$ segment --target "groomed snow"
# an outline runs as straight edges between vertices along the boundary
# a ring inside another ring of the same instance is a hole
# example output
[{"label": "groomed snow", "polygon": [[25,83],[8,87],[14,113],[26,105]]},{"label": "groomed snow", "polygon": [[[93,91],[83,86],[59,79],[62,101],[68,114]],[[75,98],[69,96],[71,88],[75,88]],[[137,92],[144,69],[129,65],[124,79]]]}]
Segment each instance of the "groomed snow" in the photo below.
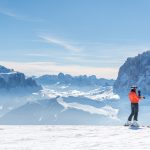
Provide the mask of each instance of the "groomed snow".
[{"label": "groomed snow", "polygon": [[143,128],[137,130],[129,129],[128,127],[118,126],[0,126],[0,150],[150,150],[150,128],[143,127]]}]

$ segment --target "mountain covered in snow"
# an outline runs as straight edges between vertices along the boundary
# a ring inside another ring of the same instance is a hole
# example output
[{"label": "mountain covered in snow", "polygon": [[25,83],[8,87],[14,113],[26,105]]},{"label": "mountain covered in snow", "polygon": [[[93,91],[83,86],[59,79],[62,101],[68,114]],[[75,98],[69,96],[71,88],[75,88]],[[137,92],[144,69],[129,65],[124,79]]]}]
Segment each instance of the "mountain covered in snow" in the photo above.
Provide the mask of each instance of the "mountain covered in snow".
[{"label": "mountain covered in snow", "polygon": [[119,71],[118,76],[114,84],[114,91],[118,93],[125,93],[131,89],[129,88],[133,85],[136,85],[142,92],[144,94],[150,95],[150,51],[149,51],[142,53],[135,57],[128,58],[124,64],[120,67]]},{"label": "mountain covered in snow", "polygon": [[[73,76],[66,74],[60,73],[57,75],[44,75],[40,77],[36,77],[28,78],[22,73],[0,66],[0,92],[6,91],[6,94],[0,94],[0,124],[86,124],[91,125],[89,124],[102,125],[123,124],[125,123],[130,112],[130,103],[127,96],[127,92],[130,90],[130,86],[137,85],[142,91],[142,93],[149,95],[150,89],[150,53],[149,51],[132,58],[128,58],[124,64],[120,67],[117,79],[116,81],[101,78],[99,79],[94,76],[88,76],[84,75],[80,76]],[[143,123],[148,124],[149,120],[149,108],[150,104],[148,99],[141,101],[140,106],[140,111],[139,118]],[[24,94],[27,90],[31,94]],[[124,97],[119,93],[123,93],[126,95]],[[24,91],[21,95],[21,91]],[[147,98],[150,96],[145,96]]]},{"label": "mountain covered in snow", "polygon": [[[3,66],[0,66],[0,92],[5,94],[1,94],[0,99],[0,124],[99,124],[111,122],[115,123],[118,118],[118,108],[116,107],[118,96],[113,93],[112,87],[114,80],[101,79],[97,79],[96,76],[76,76],[74,77],[70,75],[61,73],[57,75],[45,75],[38,78],[37,77],[31,78],[27,78],[23,73],[12,70],[14,69],[9,69]],[[30,93],[26,94],[27,90]]]},{"label": "mountain covered in snow", "polygon": [[1,102],[1,109],[0,111],[1,115],[0,120],[0,124],[109,124],[114,123],[114,124],[118,123],[118,117],[119,111],[118,106],[119,96],[114,94],[111,86],[101,87],[97,86],[97,88],[93,87],[86,88],[84,87],[74,87],[61,85],[53,85],[51,86],[43,86],[43,89],[37,92],[36,92],[29,96],[25,97],[26,101],[21,99],[21,97],[15,98],[15,101],[9,101],[6,108],[6,101]]},{"label": "mountain covered in snow", "polygon": [[[118,122],[117,117],[118,113],[118,109],[114,106],[108,105],[106,106],[104,102],[100,101],[94,101],[88,98],[82,97],[63,97],[65,98],[59,97],[54,98],[42,100],[29,102],[9,112],[0,118],[0,124],[108,124],[112,123],[116,124]],[[112,105],[117,102],[114,101],[113,103],[112,101]]]},{"label": "mountain covered in snow", "polygon": [[[11,92],[12,90],[12,94],[14,92],[16,94],[22,91],[26,92],[30,92],[37,91],[41,89],[41,86],[38,85],[35,80],[31,78],[27,78],[23,73],[12,70],[14,69],[9,69],[3,66],[0,66],[0,92]],[[17,91],[17,93],[15,92],[13,91]]]},{"label": "mountain covered in snow", "polygon": [[43,85],[49,85],[56,84],[63,85],[80,86],[112,86],[114,84],[114,80],[110,80],[102,78],[98,79],[95,75],[90,76],[84,75],[76,76],[72,76],[68,74],[59,73],[58,75],[44,75],[40,77],[35,77],[36,82]]}]

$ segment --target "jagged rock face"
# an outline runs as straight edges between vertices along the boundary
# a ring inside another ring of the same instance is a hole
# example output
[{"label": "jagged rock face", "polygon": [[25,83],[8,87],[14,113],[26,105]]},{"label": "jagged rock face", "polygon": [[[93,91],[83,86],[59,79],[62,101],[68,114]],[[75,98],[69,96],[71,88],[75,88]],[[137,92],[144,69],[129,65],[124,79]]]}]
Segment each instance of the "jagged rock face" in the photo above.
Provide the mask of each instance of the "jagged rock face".
[{"label": "jagged rock face", "polygon": [[129,91],[131,86],[134,85],[138,86],[139,89],[142,90],[142,93],[147,94],[149,95],[150,93],[150,51],[148,51],[141,54],[140,54],[137,56],[132,58],[128,58],[124,64],[120,67],[117,79],[114,84],[114,91],[118,93],[125,93]]},{"label": "jagged rock face", "polygon": [[0,73],[9,73],[15,71],[13,69],[9,69],[5,67],[0,65]]},{"label": "jagged rock face", "polygon": [[4,66],[0,66],[0,90],[3,89],[9,90],[15,88],[32,88],[37,89],[35,88],[39,89],[42,88],[38,85],[37,85],[36,81],[31,78],[26,78],[24,74],[19,72],[16,72],[12,69],[5,68]]}]

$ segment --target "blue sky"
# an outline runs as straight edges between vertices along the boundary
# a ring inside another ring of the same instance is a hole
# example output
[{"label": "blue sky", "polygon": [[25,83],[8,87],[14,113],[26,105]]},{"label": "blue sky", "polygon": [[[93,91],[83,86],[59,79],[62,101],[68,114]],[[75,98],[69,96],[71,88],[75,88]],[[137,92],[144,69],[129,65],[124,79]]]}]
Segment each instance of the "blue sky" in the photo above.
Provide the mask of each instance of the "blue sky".
[{"label": "blue sky", "polygon": [[119,67],[123,64],[127,57],[131,57],[150,49],[150,4],[150,0],[127,0],[123,1],[119,0],[0,0],[0,64],[24,72],[29,75],[54,74],[60,72],[69,73],[73,75],[85,74],[89,75],[94,74],[99,77],[112,78],[116,79]]}]

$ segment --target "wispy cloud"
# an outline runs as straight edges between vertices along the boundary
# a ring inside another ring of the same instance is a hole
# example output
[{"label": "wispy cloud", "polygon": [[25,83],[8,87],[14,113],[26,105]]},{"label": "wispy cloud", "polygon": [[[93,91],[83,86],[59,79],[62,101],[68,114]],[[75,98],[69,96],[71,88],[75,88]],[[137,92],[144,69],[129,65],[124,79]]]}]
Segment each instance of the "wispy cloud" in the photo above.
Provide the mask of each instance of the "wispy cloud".
[{"label": "wispy cloud", "polygon": [[29,53],[24,55],[28,56],[32,56],[31,57],[33,56],[38,57],[48,57],[49,55],[50,54],[38,53]]},{"label": "wispy cloud", "polygon": [[0,14],[2,14],[6,16],[11,17],[17,20],[27,21],[36,22],[40,22],[44,20],[42,19],[37,19],[29,17],[24,15],[18,14],[12,10],[7,8],[4,8],[0,7]]},{"label": "wispy cloud", "polygon": [[18,15],[17,15],[13,12],[12,11],[0,8],[0,13],[7,16],[12,17],[18,18]]},{"label": "wispy cloud", "polygon": [[117,76],[118,72],[118,68],[113,68],[91,67],[87,66],[71,65],[59,65],[54,62],[24,62],[6,61],[0,61],[0,64],[5,66],[9,68],[13,68],[14,69],[25,73],[28,75],[35,75],[52,74],[56,74],[60,72],[62,72],[74,75],[84,75],[82,74],[91,75],[95,75],[98,77],[102,77],[111,79],[114,78],[114,80]]},{"label": "wispy cloud", "polygon": [[57,38],[49,36],[42,35],[38,36],[43,40],[45,40],[43,41],[51,44],[54,44],[62,47],[66,49],[67,50],[74,52],[78,52],[81,51],[81,48],[79,48],[75,46],[64,40]]}]

